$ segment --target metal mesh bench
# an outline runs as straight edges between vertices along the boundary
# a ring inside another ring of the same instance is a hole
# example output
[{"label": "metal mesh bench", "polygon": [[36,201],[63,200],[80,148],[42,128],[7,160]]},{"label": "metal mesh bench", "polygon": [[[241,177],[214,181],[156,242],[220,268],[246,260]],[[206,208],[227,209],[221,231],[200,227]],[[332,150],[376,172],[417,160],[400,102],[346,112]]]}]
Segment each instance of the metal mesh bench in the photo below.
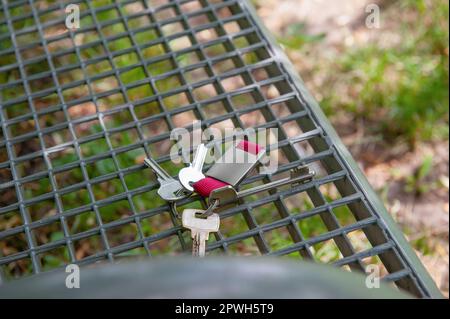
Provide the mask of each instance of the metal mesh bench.
[{"label": "metal mesh bench", "polygon": [[[269,149],[278,154],[280,161],[278,172],[271,176],[255,175],[243,181],[243,188],[265,183],[282,176],[300,164],[308,164],[317,169],[318,175],[313,182],[294,188],[284,188],[247,198],[237,206],[222,213],[221,229],[210,241],[206,251],[211,255],[273,255],[328,263],[352,271],[364,271],[367,264],[378,264],[385,281],[421,297],[438,297],[439,291],[327,120],[274,40],[260,22],[251,6],[245,1],[183,1],[84,1],[76,0],[52,2],[27,0],[11,1],[1,0],[0,7],[0,254],[1,280],[5,281],[61,267],[68,263],[89,264],[104,260],[114,261],[136,255],[176,255],[190,252],[190,235],[184,231],[166,203],[156,196],[158,184],[153,173],[142,164],[143,156],[151,156],[173,175],[184,165],[170,162],[170,132],[177,127],[192,129],[192,120],[201,120],[202,127],[278,128],[278,142]],[[80,29],[65,28],[65,8],[70,3],[80,7]],[[206,207],[206,202],[196,195],[182,202],[179,207]]]}]

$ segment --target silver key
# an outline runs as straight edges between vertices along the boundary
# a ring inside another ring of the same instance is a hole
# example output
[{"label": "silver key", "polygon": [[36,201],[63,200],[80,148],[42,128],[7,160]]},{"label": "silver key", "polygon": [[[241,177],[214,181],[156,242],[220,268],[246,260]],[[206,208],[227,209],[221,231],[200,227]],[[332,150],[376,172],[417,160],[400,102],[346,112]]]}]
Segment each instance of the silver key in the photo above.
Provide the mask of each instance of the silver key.
[{"label": "silver key", "polygon": [[189,196],[191,194],[186,191],[179,181],[173,178],[154,160],[150,158],[146,158],[144,161],[145,165],[152,169],[152,170],[157,176],[158,182],[161,184],[157,192],[161,198],[167,201],[175,201],[183,199]]},{"label": "silver key", "polygon": [[192,184],[206,177],[205,176],[202,171],[205,160],[208,150],[208,149],[204,144],[200,144],[197,148],[193,161],[188,167],[183,168],[179,171],[178,178],[183,187],[192,193],[194,190]]},{"label": "silver key", "polygon": [[292,186],[305,183],[311,181],[315,175],[315,171],[310,170],[308,166],[301,166],[291,170],[290,177],[288,177],[237,192],[231,185],[226,186],[213,190],[209,196],[209,202],[210,206],[202,216],[207,216],[215,211],[219,212],[234,206],[237,205],[238,200],[251,195],[254,195],[261,192],[271,190],[286,185],[292,185]]},{"label": "silver key", "polygon": [[197,214],[201,214],[205,211],[196,209],[185,209],[182,214],[182,223],[183,227],[189,229],[191,232],[191,236],[193,240],[192,247],[192,256],[205,257],[206,243],[208,239],[211,232],[218,232],[220,225],[220,218],[218,214],[213,214],[205,218],[201,218],[197,217]]}]

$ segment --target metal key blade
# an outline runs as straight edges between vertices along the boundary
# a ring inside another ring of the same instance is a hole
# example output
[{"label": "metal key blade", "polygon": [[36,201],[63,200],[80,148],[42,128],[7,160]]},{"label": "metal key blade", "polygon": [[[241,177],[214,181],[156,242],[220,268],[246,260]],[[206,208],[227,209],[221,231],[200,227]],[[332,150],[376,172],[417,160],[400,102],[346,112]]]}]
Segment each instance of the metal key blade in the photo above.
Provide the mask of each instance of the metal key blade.
[{"label": "metal key blade", "polygon": [[291,177],[288,177],[268,183],[257,186],[253,188],[248,189],[238,192],[238,199],[241,198],[259,193],[260,192],[269,190],[286,185],[291,184],[291,185],[296,184],[302,183],[311,180],[315,176],[315,172],[307,169],[303,171],[303,173],[293,177],[291,172]]},{"label": "metal key blade", "polygon": [[310,181],[315,176],[315,172],[309,169],[308,166],[301,166],[291,170],[291,176],[289,177],[264,184],[251,188],[237,192],[231,185],[225,186],[212,191],[209,197],[209,201],[211,209],[206,210],[207,214],[206,215],[210,214],[218,208],[220,211],[226,209],[231,206],[236,204],[239,199],[265,191],[271,190],[281,186],[301,184]]},{"label": "metal key blade", "polygon": [[218,231],[220,224],[220,219],[219,215],[215,214],[210,215],[206,218],[201,218],[197,217],[197,214],[201,214],[205,211],[196,209],[185,209],[182,214],[182,225],[191,231],[191,236],[193,240],[192,248],[192,252],[193,256],[197,256],[201,257],[205,256],[206,242],[209,237],[209,233]]},{"label": "metal key blade", "polygon": [[204,145],[206,144],[201,144],[199,145],[198,145],[194,158],[191,166],[197,171],[202,172],[203,166],[208,152],[208,148]]},{"label": "metal key blade", "polygon": [[178,180],[176,180],[169,175],[156,161],[150,158],[146,158],[144,161],[145,165],[151,168],[156,175],[160,186],[157,192],[161,198],[167,201],[176,201],[187,197],[191,194],[185,190]]},{"label": "metal key blade", "polygon": [[145,158],[144,161],[145,165],[149,167],[157,176],[158,180],[161,179],[166,179],[164,180],[172,179],[172,177],[157,163],[154,159],[150,158]]},{"label": "metal key blade", "polygon": [[207,241],[209,237],[209,233],[208,233],[200,231],[196,232],[193,232],[192,253],[193,257],[204,257],[206,252],[206,241]]}]

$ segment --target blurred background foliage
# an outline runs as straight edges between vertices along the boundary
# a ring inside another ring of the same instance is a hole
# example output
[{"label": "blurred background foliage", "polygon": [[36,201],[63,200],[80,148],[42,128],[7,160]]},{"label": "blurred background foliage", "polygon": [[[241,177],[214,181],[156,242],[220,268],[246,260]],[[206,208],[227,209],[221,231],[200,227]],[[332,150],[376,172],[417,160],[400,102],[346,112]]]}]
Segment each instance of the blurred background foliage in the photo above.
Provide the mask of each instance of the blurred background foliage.
[{"label": "blurred background foliage", "polygon": [[[342,52],[333,56],[331,61],[324,59],[319,55],[315,57],[317,62],[310,68],[314,70],[318,68],[330,71],[320,90],[320,104],[328,116],[333,117],[338,113],[349,112],[352,118],[364,120],[371,123],[372,134],[381,134],[386,142],[396,142],[396,138],[404,139],[412,148],[420,141],[442,140],[448,137],[448,39],[448,3],[444,1],[412,1],[395,1],[386,10],[381,12],[382,28],[378,31],[380,35],[362,44],[357,44],[341,48]],[[289,24],[279,35],[279,40],[289,52],[298,51],[307,54],[316,47],[326,50],[323,46],[326,39],[326,33],[309,35],[305,22]],[[398,28],[389,31],[398,33],[401,40],[391,45],[384,43],[383,27],[385,23]],[[309,73],[306,78],[315,75]],[[260,7],[265,4],[257,2]],[[313,63],[312,58],[307,61]]]},{"label": "blurred background foliage", "polygon": [[448,296],[448,192],[449,188],[448,159],[449,113],[449,6],[448,1],[440,0],[433,1],[421,0],[375,1],[380,9],[380,28],[366,28],[365,20],[369,13],[364,9],[374,1],[356,0],[347,0],[334,3],[323,1],[312,2],[299,0],[273,1],[254,0],[255,4],[262,19],[270,30],[275,33],[309,88],[360,165],[394,217],[399,223],[440,287]]}]

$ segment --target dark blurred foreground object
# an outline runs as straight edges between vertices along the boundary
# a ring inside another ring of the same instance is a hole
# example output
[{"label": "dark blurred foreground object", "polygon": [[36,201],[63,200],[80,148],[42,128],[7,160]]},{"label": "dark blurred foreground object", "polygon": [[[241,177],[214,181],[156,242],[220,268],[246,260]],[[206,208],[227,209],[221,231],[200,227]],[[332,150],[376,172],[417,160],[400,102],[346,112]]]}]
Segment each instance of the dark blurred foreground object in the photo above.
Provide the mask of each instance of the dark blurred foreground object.
[{"label": "dark blurred foreground object", "polygon": [[328,266],[304,262],[282,260],[267,258],[236,259],[232,258],[208,258],[204,259],[184,258],[163,258],[97,267],[80,268],[80,288],[67,289],[65,284],[68,273],[60,270],[31,277],[0,286],[0,298],[300,298],[410,298],[406,294],[380,283],[380,288],[367,288],[365,284],[366,276],[350,273]]}]

